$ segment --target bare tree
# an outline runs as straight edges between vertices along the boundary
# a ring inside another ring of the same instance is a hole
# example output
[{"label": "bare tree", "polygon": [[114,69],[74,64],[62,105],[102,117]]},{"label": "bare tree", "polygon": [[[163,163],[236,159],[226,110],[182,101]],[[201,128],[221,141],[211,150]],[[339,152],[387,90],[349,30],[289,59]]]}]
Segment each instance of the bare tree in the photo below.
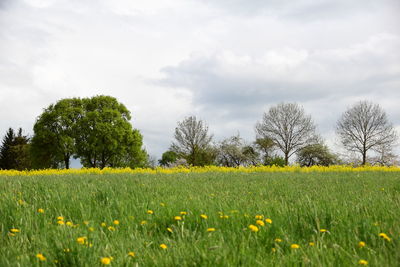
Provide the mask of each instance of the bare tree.
[{"label": "bare tree", "polygon": [[174,138],[175,138],[171,146],[171,150],[175,152],[185,159],[186,159],[189,164],[196,165],[206,165],[211,163],[213,155],[212,156],[213,152],[210,145],[212,140],[213,136],[208,134],[208,126],[201,120],[197,120],[195,116],[189,116],[191,117],[186,117],[183,121],[179,122],[175,130]]},{"label": "bare tree", "polygon": [[366,165],[367,153],[371,148],[373,150],[383,146],[393,146],[397,139],[397,135],[391,123],[389,122],[386,114],[380,106],[367,101],[360,101],[343,113],[337,124],[336,130],[341,142],[346,149],[350,151],[360,153],[362,156],[362,165]]},{"label": "bare tree", "polygon": [[312,143],[315,138],[315,126],[310,116],[305,114],[304,109],[296,103],[282,103],[269,109],[268,113],[264,113],[262,121],[256,124],[256,132],[259,137],[271,139],[275,144],[279,150],[283,152],[285,159],[285,163],[287,166],[290,156],[291,156],[302,148],[311,143]]}]

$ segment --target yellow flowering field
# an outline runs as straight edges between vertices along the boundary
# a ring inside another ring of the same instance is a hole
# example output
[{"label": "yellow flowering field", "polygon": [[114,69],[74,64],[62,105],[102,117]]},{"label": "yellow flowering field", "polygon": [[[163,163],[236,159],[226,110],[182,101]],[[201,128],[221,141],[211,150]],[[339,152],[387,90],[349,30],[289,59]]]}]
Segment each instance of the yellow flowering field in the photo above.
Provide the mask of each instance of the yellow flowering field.
[{"label": "yellow flowering field", "polygon": [[0,171],[0,237],[0,266],[300,266],[304,265],[315,266],[400,266],[400,177],[399,168],[368,167],[364,168],[334,166],[309,168],[289,167],[220,168],[216,167],[163,169],[117,169],[49,170],[24,172]]}]

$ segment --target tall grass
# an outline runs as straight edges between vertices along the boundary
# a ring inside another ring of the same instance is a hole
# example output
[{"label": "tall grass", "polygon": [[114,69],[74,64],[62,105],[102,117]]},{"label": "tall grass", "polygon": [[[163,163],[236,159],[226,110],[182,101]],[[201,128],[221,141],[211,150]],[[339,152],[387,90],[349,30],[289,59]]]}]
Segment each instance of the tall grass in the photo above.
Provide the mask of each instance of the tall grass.
[{"label": "tall grass", "polygon": [[[202,173],[150,174],[83,174],[16,176],[0,176],[1,199],[0,206],[0,266],[38,266],[43,265],[66,266],[102,266],[101,257],[112,257],[111,266],[172,266],[224,266],[228,265],[263,266],[267,265],[352,266],[364,259],[371,266],[400,266],[400,174],[396,172],[260,173],[206,172]],[[263,216],[264,227],[256,224],[256,215]],[[259,232],[250,231],[249,225],[257,225]],[[62,216],[64,224],[58,224],[57,216]],[[86,237],[82,245],[76,240],[80,237]],[[43,262],[37,256],[40,252],[46,258]],[[21,232],[12,234],[9,229],[17,229]],[[299,249],[292,249],[291,244],[299,244]],[[379,233],[385,233],[389,238],[379,237]],[[359,247],[359,241],[365,242],[365,247]],[[135,257],[129,256],[127,252],[135,252]],[[182,220],[176,221],[174,216],[181,216]],[[215,228],[215,232],[208,232],[207,228]],[[160,244],[165,244],[167,249],[160,248]],[[207,219],[200,218],[202,214],[207,215]],[[264,220],[271,219],[272,225]],[[183,210],[188,215],[180,215]]]}]

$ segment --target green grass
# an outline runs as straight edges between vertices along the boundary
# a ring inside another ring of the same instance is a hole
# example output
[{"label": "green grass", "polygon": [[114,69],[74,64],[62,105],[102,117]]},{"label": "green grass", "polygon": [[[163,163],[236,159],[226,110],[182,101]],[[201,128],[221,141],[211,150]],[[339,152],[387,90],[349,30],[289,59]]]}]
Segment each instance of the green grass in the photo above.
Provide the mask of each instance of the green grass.
[{"label": "green grass", "polygon": [[[400,173],[373,172],[375,173],[258,173],[251,174],[229,173],[135,175],[81,175],[14,177],[0,177],[0,266],[101,266],[100,257],[113,256],[111,266],[235,266],[239,265],[248,266],[356,266],[360,259],[368,260],[369,266],[400,266]],[[255,223],[257,214],[272,219],[273,223],[260,228],[259,233],[251,232],[247,226]],[[80,226],[72,227],[57,225],[57,216],[64,216],[64,221],[71,221]],[[114,220],[121,221],[114,232],[101,225],[102,221],[111,226]],[[76,238],[86,236],[91,246],[77,244]],[[173,219],[182,211],[188,212],[183,221],[178,222]],[[21,232],[10,237],[9,232],[10,228],[18,228]],[[36,253],[41,253],[48,259],[41,263],[36,257]],[[381,232],[385,233],[391,238],[390,242],[378,237]],[[367,244],[363,249],[357,246],[361,240]],[[228,215],[228,219],[221,219],[218,212]],[[136,252],[134,258],[127,256],[128,251]],[[289,247],[294,243],[301,246],[296,250]],[[217,228],[215,232],[206,232],[209,227]],[[164,250],[158,246],[163,243],[169,248]],[[43,208],[46,213],[37,213],[38,208]],[[200,214],[207,214],[207,220],[200,218]],[[320,233],[319,229],[328,229],[327,233]],[[274,242],[276,238],[283,239],[281,243]],[[173,229],[173,234],[167,231],[168,226]],[[154,214],[147,214],[147,210],[153,210]],[[314,242],[316,246],[310,246],[308,242]],[[94,232],[89,231],[89,227],[94,227]],[[145,220],[148,224],[140,225]]]}]

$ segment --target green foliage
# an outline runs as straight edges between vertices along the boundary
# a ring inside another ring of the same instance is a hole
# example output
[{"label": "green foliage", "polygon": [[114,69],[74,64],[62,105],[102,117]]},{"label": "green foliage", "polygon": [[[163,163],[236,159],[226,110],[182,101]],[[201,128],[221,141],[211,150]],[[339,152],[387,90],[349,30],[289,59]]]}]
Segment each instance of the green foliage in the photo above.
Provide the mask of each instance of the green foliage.
[{"label": "green foliage", "polygon": [[286,163],[285,158],[278,156],[273,156],[265,159],[264,165],[271,166],[277,166],[282,167],[286,166]]},{"label": "green foliage", "polygon": [[301,149],[297,154],[297,161],[300,165],[301,166],[305,166],[309,167],[315,165],[327,166],[336,164],[338,161],[336,156],[330,152],[327,146],[322,144],[311,144]]},{"label": "green foliage", "polygon": [[62,167],[69,168],[70,157],[79,158],[84,167],[97,167],[101,168],[108,167],[144,167],[147,163],[147,153],[142,148],[142,136],[138,130],[133,129],[129,121],[131,118],[130,113],[125,106],[112,97],[108,96],[97,96],[90,98],[82,98],[62,99],[54,105],[50,105],[38,118],[34,127],[34,136],[32,140],[32,153],[34,160],[34,167],[39,168]]},{"label": "green foliage", "polygon": [[10,169],[21,170],[30,169],[31,167],[30,145],[28,136],[24,136],[20,127],[16,136],[12,128],[9,128],[4,138],[3,137],[2,145],[0,149],[0,169]]},{"label": "green foliage", "polygon": [[162,154],[162,158],[159,160],[159,164],[162,166],[169,166],[177,161],[178,157],[178,154],[176,152],[168,150]]},{"label": "green foliage", "polygon": [[[114,257],[110,266],[320,266],[357,266],[360,259],[368,260],[369,266],[398,266],[400,255],[400,226],[399,173],[382,172],[332,173],[226,173],[133,175],[129,174],[47,176],[25,177],[0,177],[1,219],[0,266],[100,266],[101,257]],[[249,224],[256,225],[255,215],[261,215],[272,220],[272,224],[265,223],[256,234],[248,229]],[[64,222],[71,221],[75,227],[57,224],[57,216],[64,216]],[[78,244],[77,237],[86,237],[91,246]],[[175,221],[174,216],[180,215],[181,210],[187,212],[182,221]],[[35,256],[41,252],[47,259],[41,263]],[[379,233],[385,233],[391,238],[390,242],[379,237]],[[8,235],[13,227],[21,231],[14,236]],[[299,249],[291,249],[290,244],[299,244]],[[363,248],[357,246],[361,240],[367,245]],[[199,214],[207,214],[208,220],[201,219]],[[128,257],[129,250],[135,252],[135,257]],[[169,247],[165,250],[158,247],[163,243]],[[215,228],[216,232],[206,232],[210,227]],[[38,208],[44,209],[44,213],[37,213]],[[146,210],[153,210],[154,214],[148,214]],[[229,217],[222,219],[220,213]],[[118,219],[118,226],[112,223]],[[108,226],[102,227],[103,221]],[[283,242],[276,242],[277,237]],[[313,247],[308,242],[315,242]],[[114,231],[107,228],[111,225]]]}]

